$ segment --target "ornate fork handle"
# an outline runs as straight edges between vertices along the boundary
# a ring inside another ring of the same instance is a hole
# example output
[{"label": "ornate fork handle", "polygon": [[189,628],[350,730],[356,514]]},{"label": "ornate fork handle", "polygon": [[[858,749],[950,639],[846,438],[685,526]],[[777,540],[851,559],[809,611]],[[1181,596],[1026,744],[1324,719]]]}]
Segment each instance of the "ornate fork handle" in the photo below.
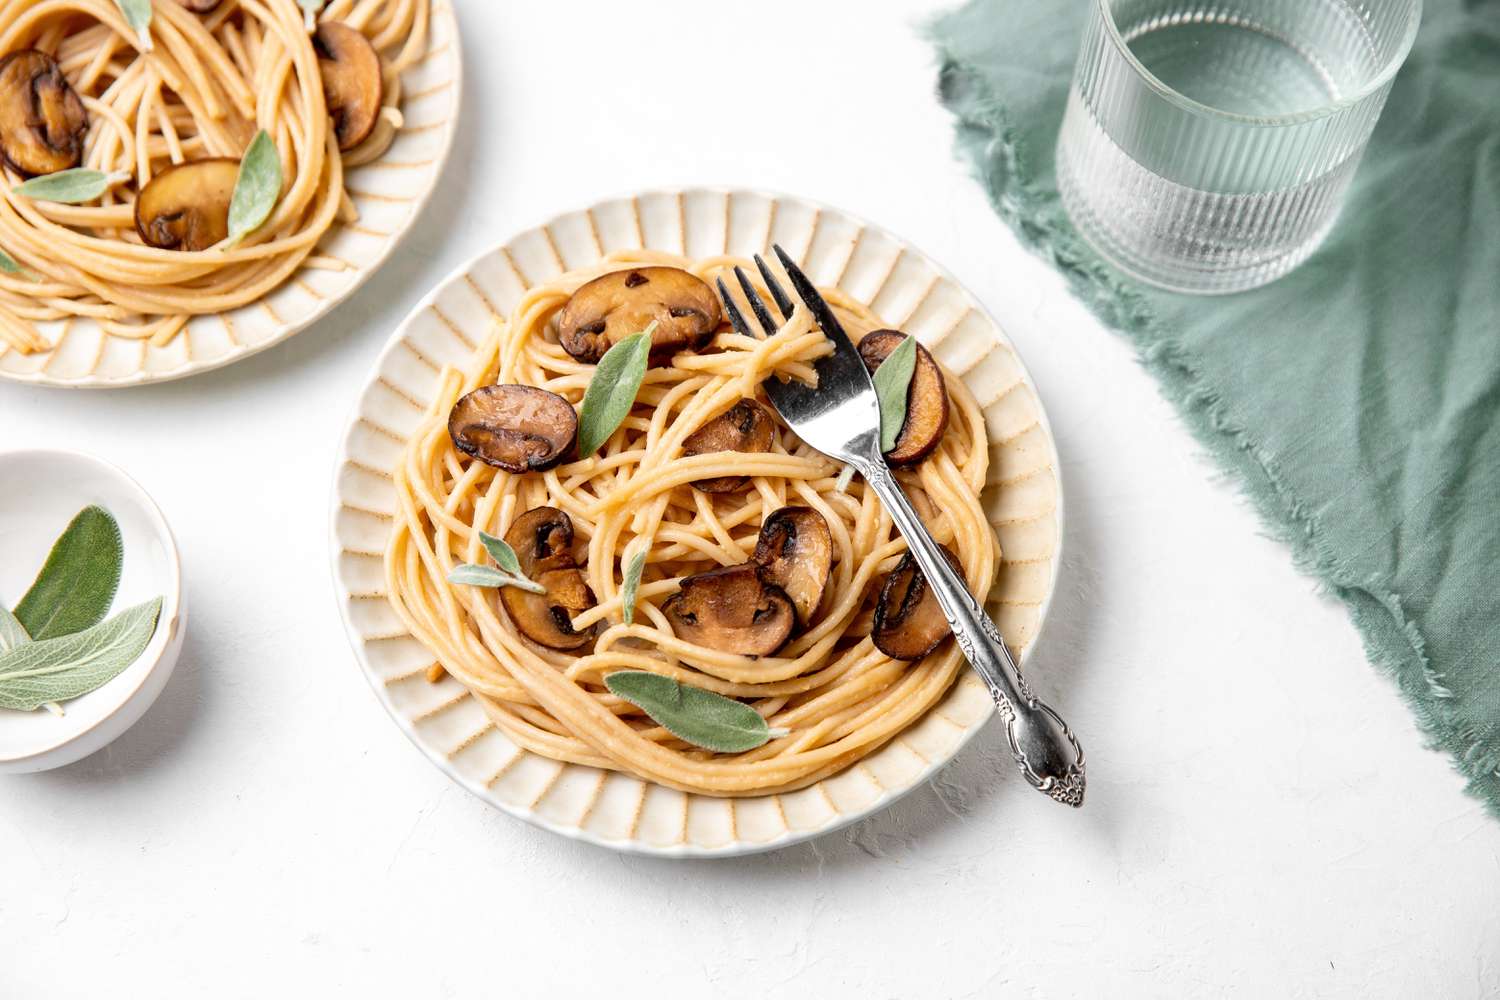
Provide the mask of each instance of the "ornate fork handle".
[{"label": "ornate fork handle", "polygon": [[933,589],[963,653],[987,684],[1006,727],[1010,747],[1023,776],[1031,785],[1059,802],[1077,807],[1082,805],[1085,787],[1085,756],[1075,736],[1057,713],[1031,693],[997,629],[924,526],[883,460],[864,458],[852,462],[876,492],[906,541],[929,586]]}]

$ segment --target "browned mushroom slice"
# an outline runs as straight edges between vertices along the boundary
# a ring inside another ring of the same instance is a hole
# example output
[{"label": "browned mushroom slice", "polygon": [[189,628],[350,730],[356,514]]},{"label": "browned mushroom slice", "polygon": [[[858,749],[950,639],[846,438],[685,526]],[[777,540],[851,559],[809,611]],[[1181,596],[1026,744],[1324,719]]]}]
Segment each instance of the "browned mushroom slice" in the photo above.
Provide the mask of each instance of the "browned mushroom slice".
[{"label": "browned mushroom slice", "polygon": [[500,600],[521,633],[534,642],[558,650],[578,650],[594,640],[594,629],[578,631],[571,626],[571,618],[596,605],[595,597],[572,555],[573,527],[567,514],[553,507],[538,507],[526,512],[513,523],[504,538],[516,553],[522,574],[548,589],[544,596],[514,587],[500,588]]},{"label": "browned mushroom slice", "polygon": [[[776,422],[767,409],[752,398],[743,398],[722,414],[710,420],[684,440],[684,454],[690,456],[721,452],[760,453],[771,451]],[[692,482],[693,487],[707,493],[726,493],[742,489],[749,481],[748,476],[723,476]]]},{"label": "browned mushroom slice", "polygon": [[692,643],[725,652],[754,656],[771,654],[780,648],[790,636],[797,617],[792,602],[783,589],[763,580],[755,564],[747,563],[710,571],[682,579],[680,592],[667,600],[662,606],[678,637]]},{"label": "browned mushroom slice", "polygon": [[556,465],[573,446],[577,431],[577,415],[571,403],[552,392],[526,385],[493,385],[479,388],[460,398],[450,412],[448,427],[453,443],[459,450],[488,464],[515,473],[546,470]]},{"label": "browned mushroom slice", "polygon": [[613,344],[656,323],[652,336],[651,362],[659,365],[681,350],[696,350],[710,339],[721,320],[721,307],[715,292],[697,276],[676,267],[651,266],[612,272],[589,281],[574,292],[558,316],[559,342],[574,359],[595,364]]},{"label": "browned mushroom slice", "polygon": [[334,129],[340,150],[348,150],[364,141],[374,129],[380,114],[384,93],[384,84],[379,56],[371,43],[361,32],[340,22],[327,22],[320,25],[313,36],[313,44],[317,54],[328,111],[334,120]]},{"label": "browned mushroom slice", "polygon": [[[887,463],[894,465],[906,465],[918,462],[929,455],[941,439],[948,422],[948,401],[942,372],[926,348],[918,343],[916,361],[908,390],[906,416],[894,449],[886,454]],[[872,374],[907,335],[895,330],[878,330],[868,334],[859,342],[858,351]]]},{"label": "browned mushroom slice", "polygon": [[[871,637],[877,648],[888,656],[904,660],[917,660],[928,654],[951,634],[951,629],[936,598],[909,551],[884,581],[877,600]],[[952,551],[944,547],[943,551],[950,564],[962,575],[962,568]]]},{"label": "browned mushroom slice", "polygon": [[135,219],[137,231],[147,244],[156,248],[189,251],[205,250],[224,240],[228,233],[229,208],[239,171],[239,161],[227,158],[213,158],[175,165],[156,175],[141,191],[136,200]]},{"label": "browned mushroom slice", "polygon": [[0,152],[15,169],[26,175],[43,175],[75,167],[80,163],[88,124],[87,112],[81,100],[52,57],[40,51],[27,49],[13,53],[0,60]]},{"label": "browned mushroom slice", "polygon": [[779,509],[763,522],[753,557],[764,579],[782,588],[793,602],[800,623],[806,625],[819,605],[830,574],[832,541],[827,521],[818,511],[806,506],[790,506]]}]

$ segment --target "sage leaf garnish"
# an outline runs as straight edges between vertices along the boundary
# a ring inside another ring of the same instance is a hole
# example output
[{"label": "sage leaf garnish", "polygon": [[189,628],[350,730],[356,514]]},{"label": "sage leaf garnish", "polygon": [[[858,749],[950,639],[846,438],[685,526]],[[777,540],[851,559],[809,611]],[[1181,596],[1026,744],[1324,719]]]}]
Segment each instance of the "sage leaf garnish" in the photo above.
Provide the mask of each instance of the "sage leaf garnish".
[{"label": "sage leaf garnish", "polygon": [[629,625],[633,624],[634,612],[639,587],[646,559],[646,553],[643,549],[631,558],[624,572],[621,597],[624,624]]},{"label": "sage leaf garnish", "polygon": [[16,617],[8,610],[0,605],[0,654],[32,641],[29,635]]},{"label": "sage leaf garnish", "polygon": [[785,735],[784,731],[771,729],[762,717],[746,704],[702,689],[684,685],[674,679],[644,671],[617,671],[604,676],[605,684],[612,693],[642,709],[653,720],[686,742],[718,753],[739,753],[759,747],[775,736]]},{"label": "sage leaf garnish", "polygon": [[325,0],[298,0],[299,5],[303,11],[305,28],[310,33],[316,30],[316,24],[318,16],[325,6]]},{"label": "sage leaf garnish", "polygon": [[47,703],[64,701],[93,691],[117,675],[138,658],[155,632],[163,601],[158,597],[126,610],[106,621],[74,634],[35,641],[12,649],[0,656],[0,708],[31,711]]},{"label": "sage leaf garnish", "polygon": [[502,539],[480,531],[479,536],[484,547],[502,570],[515,575],[522,575],[518,557],[510,545]]},{"label": "sage leaf garnish", "polygon": [[11,257],[4,251],[0,249],[0,271],[10,274],[20,274],[22,270],[21,266]]},{"label": "sage leaf garnish", "polygon": [[261,226],[270,215],[281,194],[283,177],[280,155],[272,139],[264,129],[256,134],[242,159],[228,214],[228,235],[220,246],[225,249],[232,248]]},{"label": "sage leaf garnish", "polygon": [[106,173],[96,170],[81,168],[74,168],[32,178],[14,187],[13,192],[34,200],[70,204],[81,204],[95,200],[111,187],[129,178],[131,174],[124,172]]},{"label": "sage leaf garnish", "polygon": [[644,331],[624,338],[611,347],[598,362],[580,407],[578,427],[578,453],[580,458],[591,456],[606,442],[630,412],[647,370],[651,345],[651,335],[657,325],[654,320]]},{"label": "sage leaf garnish", "polygon": [[151,0],[115,0],[130,27],[136,31],[140,48],[149,53],[153,48],[149,30],[152,18]]},{"label": "sage leaf garnish", "polygon": [[109,512],[98,506],[88,506],[77,514],[55,543],[36,579],[15,609],[15,616],[32,639],[39,641],[68,635],[88,628],[103,620],[117,592],[123,561],[123,542],[118,524]]},{"label": "sage leaf garnish", "polygon": [[447,579],[450,583],[492,588],[513,587],[542,595],[547,592],[545,587],[522,576],[509,574],[495,568],[473,564],[460,564],[450,572]]},{"label": "sage leaf garnish", "polygon": [[886,453],[894,448],[906,415],[908,391],[916,363],[916,340],[908,334],[876,369],[873,378],[881,414],[881,450]]}]

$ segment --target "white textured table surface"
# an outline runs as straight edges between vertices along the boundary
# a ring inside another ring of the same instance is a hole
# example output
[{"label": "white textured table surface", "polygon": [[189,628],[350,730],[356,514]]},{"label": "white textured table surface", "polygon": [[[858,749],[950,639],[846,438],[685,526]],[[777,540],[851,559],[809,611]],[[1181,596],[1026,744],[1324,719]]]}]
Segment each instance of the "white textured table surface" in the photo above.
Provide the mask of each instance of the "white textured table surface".
[{"label": "white textured table surface", "polygon": [[[145,719],[109,749],[60,772],[0,778],[0,996],[564,996],[827,997],[1494,997],[1500,990],[1500,825],[1465,796],[1444,757],[1428,752],[1392,685],[1365,662],[1356,633],[1215,475],[1123,344],[1067,298],[1058,279],[1019,247],[950,154],[950,120],[933,99],[934,65],[913,27],[929,8],[921,3],[459,3],[468,65],[462,132],[439,196],[386,270],[335,315],[281,347],[222,371],[155,388],[90,394],[0,385],[0,448],[53,445],[87,450],[123,465],[157,498],[182,548],[190,630],[178,673]],[[387,719],[355,669],[334,609],[326,549],[327,502],[334,448],[353,394],[379,346],[418,296],[461,261],[519,228],[610,194],[677,183],[761,186],[832,202],[892,228],[944,263],[994,311],[1032,367],[1058,435],[1068,507],[1064,568],[1050,623],[1029,672],[1079,728],[1090,755],[1090,800],[1081,814],[1055,807],[1020,782],[993,726],[951,768],[890,811],[812,844],[738,861],[679,863],[624,857],[537,831],[484,806],[434,770]]]}]

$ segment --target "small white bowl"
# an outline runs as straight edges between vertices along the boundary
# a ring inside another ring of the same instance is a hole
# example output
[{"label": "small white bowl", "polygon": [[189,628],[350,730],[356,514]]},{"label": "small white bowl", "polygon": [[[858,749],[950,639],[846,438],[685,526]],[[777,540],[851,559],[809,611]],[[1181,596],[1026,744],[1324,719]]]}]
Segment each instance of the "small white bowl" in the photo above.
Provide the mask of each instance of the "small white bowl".
[{"label": "small white bowl", "polygon": [[123,572],[111,614],[161,594],[163,605],[157,629],[143,654],[120,674],[95,691],[64,703],[65,715],[58,717],[47,711],[23,712],[0,709],[0,773],[35,772],[70,764],[106,746],[132,726],[153,703],[168,681],[182,648],[185,622],[179,560],[174,538],[159,509],[141,487],[113,465],[74,451],[25,450],[0,453],[0,602],[13,609],[39,571],[56,539],[79,510],[94,503],[110,511],[119,523],[124,545]]}]

